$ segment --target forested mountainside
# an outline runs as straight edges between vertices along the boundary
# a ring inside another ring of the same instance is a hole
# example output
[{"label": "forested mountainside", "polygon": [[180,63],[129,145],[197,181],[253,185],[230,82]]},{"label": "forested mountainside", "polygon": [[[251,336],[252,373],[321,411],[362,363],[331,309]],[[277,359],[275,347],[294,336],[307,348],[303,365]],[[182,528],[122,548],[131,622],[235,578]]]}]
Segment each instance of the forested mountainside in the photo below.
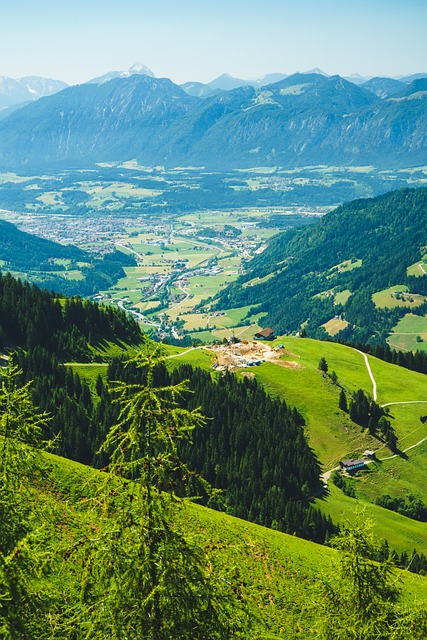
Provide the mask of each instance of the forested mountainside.
[{"label": "forested mountainside", "polygon": [[[6,221],[0,220],[0,259],[3,263],[3,270],[18,273],[22,273],[40,286],[55,290],[70,295],[90,295],[96,293],[101,289],[108,288],[125,274],[123,266],[136,264],[133,257],[117,251],[111,251],[102,257],[95,256],[72,245],[64,245],[18,230],[16,226]],[[60,273],[66,269],[61,263],[62,259],[69,261],[70,266],[79,263],[83,276],[83,280],[73,280],[62,277]]]},{"label": "forested mountainside", "polygon": [[72,245],[64,245],[21,231],[14,225],[4,220],[0,220],[0,259],[13,268],[17,270],[23,270],[34,269],[55,271],[55,266],[48,261],[52,261],[56,258],[64,258],[74,260],[86,261],[88,258],[88,254],[80,249]]},{"label": "forested mountainside", "polygon": [[37,347],[45,349],[57,360],[78,359],[89,360],[92,354],[90,347],[106,340],[125,340],[129,343],[138,342],[141,337],[139,326],[130,316],[116,307],[106,306],[76,298],[62,298],[53,293],[13,278],[9,273],[4,276],[0,274],[0,349],[26,349]]},{"label": "forested mountainside", "polygon": [[[231,308],[250,305],[265,313],[262,320],[264,326],[271,325],[279,334],[303,329],[311,336],[323,338],[327,335],[321,325],[338,315],[345,321],[346,327],[335,336],[339,339],[383,344],[389,331],[405,313],[426,314],[427,306],[422,297],[427,296],[427,275],[420,269],[416,275],[408,275],[408,267],[421,261],[426,252],[427,236],[427,188],[398,190],[373,199],[358,200],[345,204],[305,229],[287,231],[275,237],[263,253],[250,262],[247,273],[219,294],[218,308]],[[408,294],[408,305],[391,308],[376,306],[372,298],[375,293],[398,285],[406,285]],[[410,294],[418,295],[420,304],[415,307],[409,304]]]},{"label": "forested mountainside", "polygon": [[1,166],[30,167],[64,165],[136,159],[142,164],[167,166],[188,165],[222,169],[269,165],[292,166],[323,164],[377,165],[397,168],[425,163],[426,148],[425,125],[427,105],[426,79],[419,79],[392,96],[380,97],[373,91],[349,82],[338,76],[327,77],[313,73],[292,75],[276,83],[261,87],[244,86],[204,98],[189,95],[180,87],[169,80],[138,75],[114,79],[101,85],[89,84],[72,87],[19,109],[0,122],[0,162]]}]

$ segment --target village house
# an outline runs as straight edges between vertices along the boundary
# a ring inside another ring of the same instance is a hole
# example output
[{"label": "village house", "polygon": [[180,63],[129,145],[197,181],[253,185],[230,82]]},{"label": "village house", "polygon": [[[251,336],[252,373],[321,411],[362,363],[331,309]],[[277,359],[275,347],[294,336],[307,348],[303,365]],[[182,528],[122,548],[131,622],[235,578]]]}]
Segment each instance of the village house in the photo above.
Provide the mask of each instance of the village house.
[{"label": "village house", "polygon": [[270,328],[264,328],[266,329],[261,330],[254,335],[255,339],[262,340],[272,340],[275,338],[274,331]]}]

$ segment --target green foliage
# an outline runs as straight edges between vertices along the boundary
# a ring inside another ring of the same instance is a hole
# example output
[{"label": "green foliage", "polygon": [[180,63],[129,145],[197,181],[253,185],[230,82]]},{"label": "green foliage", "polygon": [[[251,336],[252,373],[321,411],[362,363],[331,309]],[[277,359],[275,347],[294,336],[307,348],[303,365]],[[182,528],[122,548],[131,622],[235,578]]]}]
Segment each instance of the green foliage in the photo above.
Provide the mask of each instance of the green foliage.
[{"label": "green foliage", "polygon": [[38,413],[31,402],[30,381],[23,386],[19,386],[20,369],[10,359],[6,368],[0,372],[0,637],[10,640],[17,638],[34,637],[37,602],[42,606],[42,599],[37,597],[29,584],[29,577],[33,568],[33,557],[29,550],[27,514],[29,509],[27,497],[24,487],[26,482],[35,481],[40,467],[40,460],[37,447],[41,445],[41,434],[48,421],[47,415]]},{"label": "green foliage", "polygon": [[342,388],[340,391],[339,402],[339,407],[342,411],[347,412],[348,410],[347,400],[345,392]]},{"label": "green foliage", "polygon": [[356,497],[356,495],[354,487],[354,483],[351,478],[348,478],[344,476],[337,470],[332,473],[331,478],[332,482],[339,488],[343,491],[344,494],[350,497]]},{"label": "green foliage", "polygon": [[169,489],[175,475],[180,468],[181,463],[178,457],[178,442],[182,439],[189,439],[194,428],[203,424],[204,420],[198,409],[189,410],[180,406],[179,402],[189,391],[186,381],[182,380],[176,384],[159,387],[154,387],[154,368],[165,358],[162,348],[146,340],[144,347],[130,363],[135,365],[137,369],[143,369],[146,374],[143,382],[130,383],[119,380],[112,383],[113,401],[119,405],[119,413],[117,423],[112,426],[100,451],[110,454],[110,468],[115,473],[134,480],[138,479],[147,487],[153,486],[160,490]]},{"label": "green foliage", "polygon": [[427,506],[420,498],[415,496],[412,494],[408,494],[402,497],[392,497],[387,494],[383,494],[376,499],[376,504],[416,520],[427,522]]},{"label": "green foliage", "polygon": [[13,345],[25,349],[40,347],[47,350],[61,360],[72,358],[86,360],[90,359],[93,354],[89,347],[107,339],[123,340],[129,343],[140,341],[141,333],[136,322],[124,312],[117,308],[104,306],[77,298],[66,298],[62,307],[58,297],[50,292],[12,278],[8,273],[5,277],[0,274],[0,338],[2,347]]},{"label": "green foliage", "polygon": [[328,369],[328,365],[325,358],[323,357],[322,357],[319,362],[318,368],[321,372],[326,373],[327,373]]},{"label": "green foliage", "polygon": [[401,591],[398,585],[398,577],[390,557],[377,561],[382,552],[381,547],[375,540],[372,533],[372,523],[364,516],[363,512],[358,512],[356,524],[352,525],[348,522],[343,523],[339,534],[331,540],[331,544],[341,551],[339,568],[332,584],[325,584],[325,604],[320,615],[321,639],[326,640],[358,640],[375,639],[380,640],[412,638],[424,638],[427,628],[427,617],[424,611],[409,610],[400,605]]},{"label": "green foliage", "polygon": [[41,436],[49,420],[47,414],[42,414],[36,411],[31,399],[31,381],[20,387],[18,381],[22,371],[9,359],[8,365],[4,371],[0,371],[0,488],[11,488],[19,485],[24,475],[31,474],[36,466],[37,449],[35,447],[40,445]]},{"label": "green foliage", "polygon": [[[84,637],[96,639],[104,637],[155,640],[198,638],[224,639],[238,636],[239,622],[230,627],[229,615],[237,601],[232,597],[224,598],[219,583],[213,580],[204,551],[196,545],[191,544],[175,524],[179,505],[172,492],[177,473],[184,485],[188,471],[178,456],[177,441],[189,438],[193,429],[205,422],[198,409],[190,411],[181,407],[177,401],[188,389],[186,383],[158,387],[154,385],[154,368],[164,358],[160,346],[153,351],[147,340],[143,350],[130,362],[145,373],[144,383],[130,384],[120,381],[113,383],[115,401],[119,406],[118,421],[111,428],[100,451],[109,454],[110,478],[99,499],[114,518],[114,526],[90,542],[89,548],[84,549],[84,569],[82,592]],[[116,475],[131,480],[117,493]]]}]

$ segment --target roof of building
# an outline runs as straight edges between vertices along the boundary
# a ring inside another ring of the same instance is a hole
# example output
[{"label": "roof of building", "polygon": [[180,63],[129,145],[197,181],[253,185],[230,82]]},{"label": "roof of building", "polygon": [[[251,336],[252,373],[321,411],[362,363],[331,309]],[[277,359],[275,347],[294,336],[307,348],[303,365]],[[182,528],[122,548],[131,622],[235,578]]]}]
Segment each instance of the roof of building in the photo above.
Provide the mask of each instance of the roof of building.
[{"label": "roof of building", "polygon": [[271,336],[274,335],[274,330],[268,327],[266,328],[261,330],[254,335],[259,336],[261,336],[266,338]]},{"label": "roof of building", "polygon": [[341,461],[340,464],[343,466],[349,467],[361,465],[365,465],[366,461],[362,458],[358,459],[349,459]]}]

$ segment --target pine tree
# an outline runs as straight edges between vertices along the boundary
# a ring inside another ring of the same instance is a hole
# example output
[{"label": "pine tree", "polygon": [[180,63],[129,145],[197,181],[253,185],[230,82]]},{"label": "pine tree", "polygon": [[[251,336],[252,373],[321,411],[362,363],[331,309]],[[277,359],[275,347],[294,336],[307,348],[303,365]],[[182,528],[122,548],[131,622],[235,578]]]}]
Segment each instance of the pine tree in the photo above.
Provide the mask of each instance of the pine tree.
[{"label": "pine tree", "polygon": [[348,409],[346,395],[343,389],[341,389],[339,399],[339,408],[344,411],[348,413]]},{"label": "pine tree", "polygon": [[365,640],[369,638],[405,640],[426,638],[427,629],[427,616],[424,609],[415,607],[411,609],[401,604],[401,595],[391,556],[383,557],[387,550],[385,545],[374,540],[372,529],[372,523],[363,512],[356,512],[356,525],[346,521],[340,524],[340,532],[330,540],[330,544],[340,550],[339,566],[333,578],[333,584],[326,584],[322,608],[319,614],[321,640]]},{"label": "pine tree", "polygon": [[322,356],[319,362],[318,369],[324,373],[327,373],[328,369],[328,365],[325,358],[323,357]]},{"label": "pine tree", "polygon": [[233,607],[233,618],[229,613],[234,601],[214,577],[206,561],[203,550],[188,541],[177,524],[182,503],[172,494],[176,487],[184,488],[190,473],[178,456],[177,444],[181,439],[191,437],[192,430],[205,422],[198,409],[191,411],[181,407],[178,400],[189,391],[186,382],[162,386],[154,386],[155,367],[164,357],[160,347],[153,349],[147,341],[144,350],[127,364],[145,372],[145,381],[132,383],[119,381],[112,385],[119,411],[118,419],[108,433],[100,452],[109,455],[107,484],[101,498],[108,512],[114,515],[114,526],[90,544],[85,556],[82,600],[83,610],[87,612],[82,621],[86,639],[103,637],[154,640],[219,638],[239,637],[237,630],[246,617]]}]

